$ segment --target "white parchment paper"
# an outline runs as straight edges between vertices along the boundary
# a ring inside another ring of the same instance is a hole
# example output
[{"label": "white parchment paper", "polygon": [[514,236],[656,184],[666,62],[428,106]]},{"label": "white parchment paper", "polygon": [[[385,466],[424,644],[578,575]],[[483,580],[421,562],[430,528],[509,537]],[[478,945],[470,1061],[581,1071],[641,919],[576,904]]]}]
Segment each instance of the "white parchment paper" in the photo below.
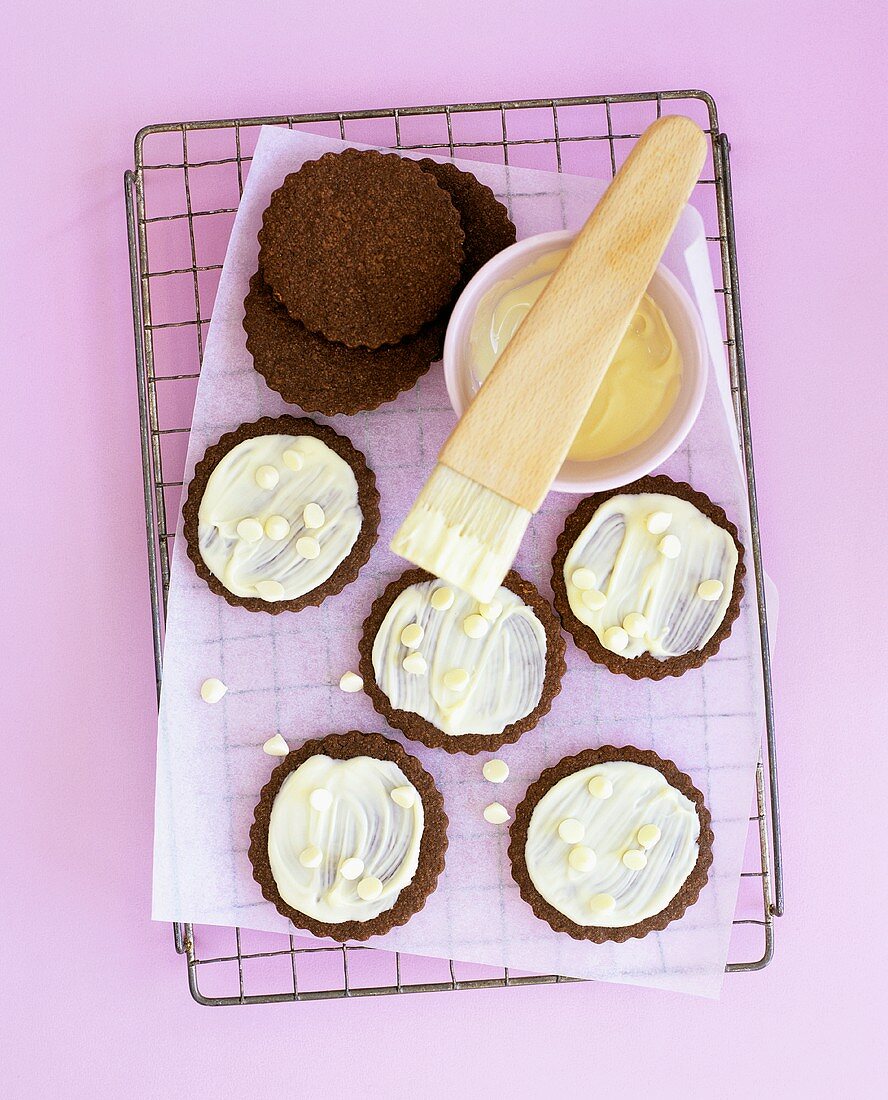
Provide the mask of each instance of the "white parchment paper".
[{"label": "white parchment paper", "polygon": [[[633,682],[594,664],[568,640],[567,675],[550,714],[518,743],[499,751],[512,770],[508,783],[496,788],[482,780],[481,764],[492,755],[453,756],[407,741],[388,728],[363,694],[347,695],[337,688],[342,671],[356,668],[359,628],[374,598],[406,565],[388,550],[388,542],[424,481],[454,420],[438,364],[412,390],[374,412],[328,420],[364,452],[378,479],[383,515],[378,544],[358,580],[339,595],[298,614],[264,615],[229,606],[196,577],[179,533],[173,548],[158,743],[153,917],[285,932],[293,929],[261,896],[247,857],[248,831],[259,792],[275,763],[260,748],[277,731],[295,746],[308,738],[353,728],[378,731],[402,741],[433,775],[443,793],[450,822],[447,868],[424,909],[406,925],[368,944],[420,955],[718,995],[726,961],[763,724],[760,645],[750,573],[741,617],[717,656],[679,679]],[[664,931],[622,944],[594,945],[556,934],[522,902],[509,871],[507,828],[486,824],[481,809],[495,799],[513,809],[539,773],[562,757],[602,743],[632,744],[674,759],[702,789],[712,813],[716,844],[710,880],[696,905]],[[289,171],[346,143],[286,129],[263,129],[231,235],[207,340],[187,457],[185,484],[206,447],[240,423],[291,410],[253,369],[241,325],[248,280],[257,268],[257,232],[271,193]],[[702,218],[687,208],[664,259],[692,296],[705,319],[713,372],[700,417],[683,448],[662,468],[719,502],[746,535],[749,518]],[[509,208],[521,236],[582,224],[606,185],[593,179],[456,160],[490,186]],[[578,498],[552,493],[530,527],[516,564],[551,599],[550,564],[558,533]],[[218,675],[230,688],[221,703],[208,707],[199,696],[200,683]]]}]

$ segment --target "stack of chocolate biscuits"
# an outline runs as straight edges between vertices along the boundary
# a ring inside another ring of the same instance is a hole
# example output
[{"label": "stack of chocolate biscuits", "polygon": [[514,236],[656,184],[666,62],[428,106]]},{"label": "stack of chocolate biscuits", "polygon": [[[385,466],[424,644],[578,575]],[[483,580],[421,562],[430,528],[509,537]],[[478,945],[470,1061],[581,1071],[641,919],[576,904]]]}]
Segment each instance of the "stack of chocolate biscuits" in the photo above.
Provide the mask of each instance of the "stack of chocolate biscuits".
[{"label": "stack of chocolate biscuits", "polygon": [[471,173],[428,159],[413,161],[394,154],[347,149],[304,164],[273,193],[259,233],[259,269],[252,278],[245,304],[247,347],[269,387],[306,411],[332,415],[372,409],[410,388],[440,355],[450,309],[466,282],[492,256],[515,241],[515,229],[504,206]]}]

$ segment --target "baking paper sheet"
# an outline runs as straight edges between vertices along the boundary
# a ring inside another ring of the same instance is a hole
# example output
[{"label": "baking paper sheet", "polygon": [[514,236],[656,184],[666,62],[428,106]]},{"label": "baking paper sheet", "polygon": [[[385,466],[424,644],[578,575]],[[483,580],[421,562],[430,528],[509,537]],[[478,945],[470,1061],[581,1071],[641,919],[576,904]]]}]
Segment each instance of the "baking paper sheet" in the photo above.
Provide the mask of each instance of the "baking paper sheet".
[{"label": "baking paper sheet", "polygon": [[[160,919],[286,932],[294,930],[260,895],[246,854],[254,804],[275,762],[261,751],[262,742],[278,731],[294,746],[308,738],[353,728],[384,732],[421,759],[443,792],[450,823],[446,871],[424,909],[405,926],[368,942],[371,946],[517,969],[647,985],[717,997],[722,982],[749,820],[763,720],[760,648],[751,574],[741,616],[717,656],[679,679],[633,682],[594,664],[567,639],[567,674],[549,715],[518,743],[498,751],[512,770],[506,785],[494,787],[481,778],[481,765],[491,754],[453,756],[407,741],[389,729],[363,694],[344,694],[337,685],[343,671],[356,668],[360,626],[374,598],[406,565],[387,549],[390,538],[434,464],[439,448],[455,422],[438,363],[409,393],[373,412],[327,420],[363,450],[378,479],[383,515],[378,544],[357,581],[317,608],[272,617],[231,607],[196,577],[179,533],[174,542],[158,741],[153,917]],[[495,799],[514,809],[532,780],[562,757],[604,743],[637,745],[675,760],[705,793],[716,838],[710,881],[696,904],[667,930],[621,944],[593,945],[556,934],[522,902],[509,871],[507,828],[488,825],[482,808]],[[257,232],[271,193],[289,171],[347,143],[305,133],[265,127],[258,143],[231,237],[207,339],[187,457],[185,485],[206,447],[240,423],[291,410],[253,369],[241,325],[248,280],[257,268]],[[748,533],[748,514],[713,284],[701,217],[687,208],[664,259],[695,300],[706,322],[713,369],[702,412],[687,442],[662,469],[710,495]],[[456,160],[490,186],[509,208],[520,237],[582,224],[606,185],[588,178]],[[578,498],[551,493],[524,540],[516,566],[551,599],[550,563],[558,533]],[[220,704],[208,707],[199,696],[200,683],[218,675],[230,688]]]}]

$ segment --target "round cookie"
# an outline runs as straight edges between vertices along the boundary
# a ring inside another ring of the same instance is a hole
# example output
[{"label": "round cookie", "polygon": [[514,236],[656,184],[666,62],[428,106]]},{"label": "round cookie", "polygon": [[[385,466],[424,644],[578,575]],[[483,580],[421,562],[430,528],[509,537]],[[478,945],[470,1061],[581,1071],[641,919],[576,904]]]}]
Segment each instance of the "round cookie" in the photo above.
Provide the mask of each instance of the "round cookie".
[{"label": "round cookie", "polygon": [[533,585],[513,571],[508,574],[494,602],[482,606],[466,594],[420,569],[409,569],[389,585],[373,605],[362,627],[359,670],[374,707],[394,728],[430,747],[473,754],[515,742],[547,713],[562,684],[565,645],[555,614]]},{"label": "round cookie", "polygon": [[447,304],[462,271],[464,235],[458,214],[447,192],[414,162],[394,154],[347,149],[340,153],[329,153],[290,174],[272,196],[259,233],[259,264],[267,283],[292,316],[311,331],[351,346],[379,347],[415,333]]},{"label": "round cookie", "polygon": [[199,576],[231,605],[274,614],[316,605],[354,580],[376,541],[379,521],[379,498],[375,478],[364,457],[347,438],[313,420],[285,415],[242,425],[209,448],[195,469],[183,510],[187,552]]},{"label": "round cookie", "polygon": [[745,572],[744,551],[736,527],[706,495],[664,475],[645,477],[623,487],[584,498],[567,519],[553,559],[553,587],[555,607],[579,648],[611,671],[637,679],[677,676],[704,663],[729,635],[739,613]]},{"label": "round cookie", "polygon": [[528,788],[510,827],[509,858],[522,897],[540,920],[578,940],[623,942],[664,928],[697,901],[711,868],[713,837],[710,814],[697,787],[676,765],[652,752],[629,747],[602,746],[559,761]]},{"label": "round cookie", "polygon": [[497,200],[492,190],[477,179],[472,173],[459,169],[452,163],[423,158],[417,162],[423,170],[432,174],[440,186],[447,191],[459,214],[465,235],[464,246],[465,258],[454,298],[479,269],[495,255],[516,242],[516,229],[505,206]]},{"label": "round cookie", "polygon": [[251,279],[249,292],[244,303],[245,313],[243,325],[247,335],[246,346],[253,358],[255,369],[264,377],[267,384],[287,401],[307,411],[325,415],[350,414],[375,408],[413,386],[439,357],[446,321],[436,318],[417,333],[395,345],[371,349],[335,343],[311,332],[289,315],[257,272]]},{"label": "round cookie", "polygon": [[261,793],[250,831],[249,859],[263,896],[297,927],[342,942],[383,934],[405,923],[423,907],[444,868],[448,822],[441,796],[428,772],[396,743],[381,736],[353,731],[307,742],[280,761]]}]

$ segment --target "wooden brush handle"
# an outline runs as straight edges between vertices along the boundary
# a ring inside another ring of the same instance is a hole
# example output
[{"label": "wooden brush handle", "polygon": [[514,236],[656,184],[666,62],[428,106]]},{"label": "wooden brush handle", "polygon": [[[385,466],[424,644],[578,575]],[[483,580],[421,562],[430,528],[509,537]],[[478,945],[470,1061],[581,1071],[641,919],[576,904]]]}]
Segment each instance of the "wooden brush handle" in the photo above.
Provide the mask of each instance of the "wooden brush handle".
[{"label": "wooden brush handle", "polygon": [[655,122],[644,132],[443,448],[438,461],[535,513],[563,462],[653,274],[702,169],[706,153],[706,136],[689,118],[670,115]]}]

